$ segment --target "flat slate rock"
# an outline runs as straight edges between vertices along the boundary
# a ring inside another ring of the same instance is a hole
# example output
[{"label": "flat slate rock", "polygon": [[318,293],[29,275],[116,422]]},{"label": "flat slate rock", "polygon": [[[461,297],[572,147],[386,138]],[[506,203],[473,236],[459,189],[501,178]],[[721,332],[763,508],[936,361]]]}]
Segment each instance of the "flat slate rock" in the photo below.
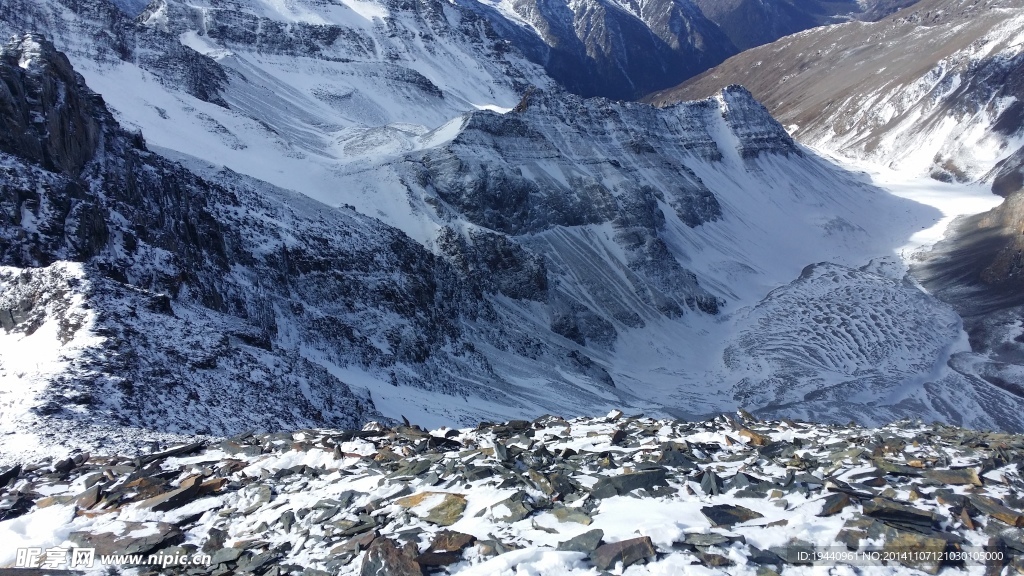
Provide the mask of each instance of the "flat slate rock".
[{"label": "flat slate rock", "polygon": [[434,505],[424,512],[416,512],[421,517],[427,521],[440,526],[450,526],[459,520],[467,505],[466,497],[462,494],[439,492],[424,492],[401,498],[395,502],[400,506],[412,509],[422,507],[427,500],[434,498],[441,498],[440,502]]},{"label": "flat slate rock", "polygon": [[705,494],[712,495],[718,495],[722,492],[724,485],[722,480],[713,470],[707,469],[701,473],[700,485]]},{"label": "flat slate rock", "polygon": [[562,506],[558,506],[552,510],[552,513],[560,523],[572,522],[584,525],[590,525],[593,521],[592,517],[583,511],[577,508],[573,508]]},{"label": "flat slate rock", "polygon": [[200,477],[192,477],[183,481],[178,489],[172,490],[145,500],[137,504],[141,508],[146,508],[161,512],[169,511],[189,503],[196,499],[200,494]]},{"label": "flat slate rock", "polygon": [[911,524],[929,528],[939,520],[935,513],[918,509],[911,506],[894,502],[880,498],[875,498],[863,503],[863,511],[866,515],[877,518],[885,522],[894,522],[904,524]]},{"label": "flat slate rock", "polygon": [[1024,527],[1024,513],[1004,506],[999,500],[988,496],[980,495],[970,495],[968,498],[969,502],[979,511],[993,518],[995,518],[1011,526],[1020,527]]},{"label": "flat slate rock", "polygon": [[832,516],[839,513],[845,508],[851,504],[852,502],[848,494],[840,492],[829,495],[824,501],[821,512],[816,516],[823,517]]},{"label": "flat slate rock", "polygon": [[719,505],[704,507],[701,510],[702,514],[710,521],[713,526],[720,527],[729,527],[735,524],[763,517],[763,515],[757,512],[741,506],[723,504]]},{"label": "flat slate rock", "polygon": [[533,512],[532,508],[526,505],[524,501],[526,496],[525,493],[520,492],[492,506],[491,509],[494,514],[495,519],[509,523],[517,522],[526,518]]},{"label": "flat slate rock", "polygon": [[726,545],[733,540],[723,534],[715,533],[691,533],[684,536],[683,544],[696,547],[697,546],[705,547]]},{"label": "flat slate rock", "polygon": [[591,555],[591,560],[596,567],[601,570],[609,570],[621,561],[623,569],[642,560],[656,556],[656,551],[650,537],[645,536],[599,546]]},{"label": "flat slate rock", "polygon": [[442,567],[457,563],[462,560],[462,554],[458,552],[432,552],[428,551],[416,556],[414,560],[420,567]]},{"label": "flat slate rock", "polygon": [[[183,539],[183,533],[174,525],[161,522],[125,522],[122,534],[107,532],[94,533],[86,532],[73,532],[67,537],[70,541],[83,548],[95,548],[96,556],[118,554],[128,555],[145,554],[159,547],[165,547],[180,543]],[[132,534],[146,534],[143,536],[132,536]]]},{"label": "flat slate rock", "polygon": [[941,564],[940,559],[947,546],[947,539],[927,536],[910,531],[892,530],[885,539],[883,550],[901,564],[930,574],[937,574]]},{"label": "flat slate rock", "polygon": [[923,476],[927,479],[939,483],[947,485],[963,485],[984,486],[976,470],[972,468],[952,470],[941,470],[933,469],[924,471]]},{"label": "flat slate rock", "polygon": [[599,529],[592,529],[569,540],[558,543],[557,550],[566,551],[580,552],[589,554],[598,548],[603,538],[604,534],[603,530]]},{"label": "flat slate rock", "polygon": [[667,477],[665,469],[655,469],[626,474],[600,478],[591,491],[592,497],[601,499],[625,494],[633,490],[642,489],[650,490],[659,485],[667,485]]},{"label": "flat slate rock", "polygon": [[428,549],[431,552],[460,552],[467,547],[471,545],[476,541],[476,537],[472,535],[449,530],[442,530],[435,535],[432,543]]}]

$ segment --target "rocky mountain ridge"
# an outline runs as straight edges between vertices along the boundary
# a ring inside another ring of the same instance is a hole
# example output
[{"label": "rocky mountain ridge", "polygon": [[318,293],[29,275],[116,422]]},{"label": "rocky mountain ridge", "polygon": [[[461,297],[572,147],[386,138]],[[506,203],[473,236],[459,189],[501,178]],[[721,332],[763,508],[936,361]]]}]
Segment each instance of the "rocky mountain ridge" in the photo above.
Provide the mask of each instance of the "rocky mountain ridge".
[{"label": "rocky mountain ridge", "polygon": [[[410,332],[392,353],[410,359],[428,355],[422,339],[445,333],[436,343],[456,335],[448,307],[462,301],[458,282],[436,282],[446,275],[443,264],[399,232],[358,214],[327,209],[301,196],[248,183],[234,187],[211,184],[148,151],[141,136],[123,131],[62,55],[43,39],[28,36],[5,48],[2,55],[9,133],[2,152],[4,223],[1,241],[4,329],[11,346],[43,349],[67,363],[56,375],[16,369],[14,355],[5,359],[5,428],[54,435],[56,422],[87,428],[75,434],[81,442],[105,441],[87,434],[88,424],[136,426],[156,432],[224,434],[242,425],[233,404],[251,395],[250,405],[265,405],[241,417],[277,423],[357,422],[374,413],[371,400],[355,397],[340,379],[292,350],[282,350],[271,342],[286,314],[306,317],[320,342],[334,340],[331,350],[383,366],[396,360],[374,354],[373,340],[389,341],[386,333],[370,334],[368,327]],[[381,321],[398,311],[405,324]],[[309,250],[335,241],[335,250]],[[82,351],[67,345],[80,338]],[[281,405],[278,392],[292,399]],[[56,128],[44,120],[59,119]]]}]

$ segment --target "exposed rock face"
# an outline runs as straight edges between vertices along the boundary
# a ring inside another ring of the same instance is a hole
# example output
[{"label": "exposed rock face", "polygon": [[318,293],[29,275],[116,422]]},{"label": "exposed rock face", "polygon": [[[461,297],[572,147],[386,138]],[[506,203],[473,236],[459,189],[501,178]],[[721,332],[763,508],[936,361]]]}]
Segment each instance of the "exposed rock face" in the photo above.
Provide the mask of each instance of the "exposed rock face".
[{"label": "exposed rock face", "polygon": [[[701,288],[697,275],[679,265],[680,255],[670,249],[670,229],[678,223],[693,229],[722,219],[723,212],[717,196],[688,165],[702,163],[716,164],[728,153],[752,161],[762,156],[803,155],[786,133],[742,87],[730,87],[718,98],[660,111],[647,106],[578,98],[560,93],[532,91],[513,113],[476,112],[450,124],[459,132],[445,144],[405,156],[399,179],[441,220],[463,219],[474,225],[503,233],[504,237],[476,232],[464,237],[447,227],[435,242],[464,269],[483,273],[494,292],[549,302],[553,309],[552,330],[578,343],[609,344],[620,327],[642,327],[650,315],[676,317],[692,310],[715,314],[723,301]],[[628,268],[626,291],[639,295],[635,304],[610,299],[606,277],[621,274],[608,269],[601,254],[587,260],[579,257],[580,244],[593,241],[575,236],[591,228],[609,226],[627,259],[611,264]],[[585,299],[562,288],[567,282],[582,283],[589,294]],[[718,142],[718,125],[723,125],[736,141]],[[542,261],[551,281],[540,283],[538,263]],[[361,181],[379,178],[373,172],[360,176]]]},{"label": "exposed rock face", "polygon": [[1024,244],[1021,240],[1021,227],[1024,222],[1024,193],[1019,191],[1009,194],[1002,204],[988,212],[967,217],[953,224],[951,234],[941,242],[914,267],[915,272],[926,286],[944,299],[953,303],[964,316],[974,316],[1024,304],[1022,289],[1024,285]]},{"label": "exposed rock face", "polygon": [[[146,151],[141,138],[122,131],[96,97],[47,41],[28,35],[2,51],[4,84],[21,98],[11,101],[4,119],[11,126],[26,116],[45,123],[52,113],[64,123],[62,129],[12,131],[18,140],[4,142],[2,201],[5,206],[0,249],[3,265],[42,270],[3,269],[4,332],[31,338],[43,324],[58,322],[56,348],[78,338],[99,338],[100,344],[86,345],[58,381],[34,400],[36,414],[145,426],[160,431],[223,434],[249,425],[278,426],[281,422],[353,424],[362,419],[370,402],[356,399],[344,383],[292,350],[276,348],[284,333],[328,353],[360,358],[363,363],[385,366],[399,360],[425,362],[433,347],[458,334],[456,308],[468,301],[445,265],[399,232],[354,213],[327,209],[297,195],[247,185],[230,188],[209,183]],[[378,336],[352,330],[372,316],[397,314],[402,322],[377,322]],[[237,411],[232,406],[259,388],[258,409]],[[160,408],[164,402],[196,404],[190,416]],[[85,267],[66,266],[59,260],[85,261]],[[305,231],[300,239],[289,234],[296,227]],[[287,404],[278,403],[279,393],[291,398]],[[267,363],[269,374],[253,367]]]},{"label": "exposed rock face", "polygon": [[[187,3],[171,0],[148,3],[144,10],[127,10],[106,0],[12,0],[0,17],[0,34],[45,33],[93,83],[125,64],[171,89],[237,112],[263,124],[265,138],[276,136],[290,147],[289,154],[320,152],[338,129],[356,124],[381,125],[396,122],[436,125],[476,103],[495,101],[511,107],[528,85],[546,87],[552,82],[495,34],[487,22],[470,10],[437,1],[365,3],[363,14],[341,3],[308,2],[275,7],[258,1]],[[217,138],[232,140],[231,129],[209,113],[191,107],[200,129]],[[318,80],[299,89],[288,85],[287,76],[302,68],[316,68]],[[165,102],[146,101],[141,105],[164,116],[176,113]],[[461,68],[466,77],[456,80],[449,77],[452,68]],[[300,128],[302,122],[318,126],[323,133]],[[476,65],[465,67],[467,57]]]},{"label": "exposed rock face", "polygon": [[[994,193],[1005,197],[1024,189],[1024,146],[996,164],[989,176],[992,180],[992,189]],[[1014,104],[1003,113],[1008,117],[1007,127],[1011,127],[1015,124],[1019,125],[1022,119],[1013,117],[1010,112],[1018,115],[1024,113],[1024,104],[1018,105]]]},{"label": "exposed rock face", "polygon": [[511,298],[544,302],[548,300],[547,289],[547,271],[542,257],[528,252],[519,244],[503,235],[480,231],[471,232],[467,239],[451,228],[445,228],[437,237],[437,245],[457,269],[475,285],[490,293],[502,294]]},{"label": "exposed rock face", "polygon": [[138,11],[133,8],[131,16],[115,3],[104,0],[69,0],[56,3],[12,0],[0,19],[0,31],[4,36],[19,35],[29,32],[43,34],[74,60],[88,59],[102,65],[110,66],[126,60],[131,60],[141,67],[154,73],[159,81],[183,91],[203,101],[225,105],[220,95],[227,82],[226,72],[211,59],[181,44],[178,39],[162,31],[142,31],[133,20]]},{"label": "exposed rock face", "polygon": [[42,53],[43,48],[35,37],[25,43],[20,51],[4,51],[5,62],[0,71],[3,90],[0,94],[0,117],[4,122],[3,131],[0,135],[0,150],[21,156],[37,163],[47,170],[77,176],[94,154],[99,143],[101,126],[93,114],[102,103],[98,96],[83,90],[82,78],[76,74],[67,58],[61,54],[50,59]]}]

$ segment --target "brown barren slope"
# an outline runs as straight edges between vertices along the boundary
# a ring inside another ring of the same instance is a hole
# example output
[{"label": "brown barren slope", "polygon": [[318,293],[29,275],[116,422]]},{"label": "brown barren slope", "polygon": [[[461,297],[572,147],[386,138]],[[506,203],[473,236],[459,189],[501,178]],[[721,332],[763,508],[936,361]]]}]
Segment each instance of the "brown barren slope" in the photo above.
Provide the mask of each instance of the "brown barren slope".
[{"label": "brown barren slope", "polygon": [[943,179],[974,179],[993,167],[962,160],[972,154],[962,148],[969,143],[943,125],[950,117],[963,126],[979,122],[986,130],[1001,124],[1005,134],[1021,133],[1021,115],[1005,108],[1009,96],[1024,101],[1024,62],[1019,44],[1023,0],[924,0],[876,23],[854,22],[808,30],[737,55],[721,65],[674,88],[650,94],[645,100],[660,105],[706,97],[728,84],[743,84],[801,141],[845,154],[896,163],[915,153],[913,142],[901,134],[909,129],[924,136],[925,143],[942,137],[947,142],[937,151],[932,173]]}]

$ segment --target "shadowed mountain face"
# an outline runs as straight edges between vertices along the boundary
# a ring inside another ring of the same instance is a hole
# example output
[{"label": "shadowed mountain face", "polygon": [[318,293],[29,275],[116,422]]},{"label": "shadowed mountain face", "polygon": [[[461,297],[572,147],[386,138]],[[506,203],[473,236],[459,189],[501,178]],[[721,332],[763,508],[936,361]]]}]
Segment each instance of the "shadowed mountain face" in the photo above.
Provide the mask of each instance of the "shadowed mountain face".
[{"label": "shadowed mountain face", "polygon": [[543,66],[548,74],[567,90],[583,96],[601,96],[616,99],[636,99],[656,90],[672,86],[705,70],[742,51],[812,27],[853,19],[879,18],[912,1],[906,0],[891,6],[882,1],[866,5],[852,0],[794,2],[783,0],[593,0],[567,2],[563,0],[504,0],[494,3],[475,0],[461,0],[459,4],[484,16],[498,35],[506,39],[532,61]]},{"label": "shadowed mountain face", "polygon": [[961,373],[988,383],[1020,398],[1024,396],[1024,333],[1021,329],[1024,322],[1024,193],[1018,185],[999,206],[987,212],[957,220],[951,227],[946,237],[912,267],[912,272],[932,294],[951,304],[964,319],[964,327],[970,338],[972,353],[954,354],[949,364]]},{"label": "shadowed mountain face", "polygon": [[866,1],[832,0],[695,0],[703,13],[718,26],[741,51],[772,42],[782,37],[812,28],[854,20],[870,22],[879,20],[905,7],[915,4],[918,0],[872,0]]},{"label": "shadowed mountain face", "polygon": [[546,72],[566,89],[582,96],[601,96],[617,99],[635,99],[654,90],[672,85],[712,67],[738,51],[728,37],[689,0],[644,0],[637,2],[618,2],[614,0],[587,0],[583,2],[567,2],[563,0],[511,0],[495,4],[473,0],[461,0],[460,5],[478,12],[490,21],[496,32],[508,40],[531,60],[544,66]]}]

